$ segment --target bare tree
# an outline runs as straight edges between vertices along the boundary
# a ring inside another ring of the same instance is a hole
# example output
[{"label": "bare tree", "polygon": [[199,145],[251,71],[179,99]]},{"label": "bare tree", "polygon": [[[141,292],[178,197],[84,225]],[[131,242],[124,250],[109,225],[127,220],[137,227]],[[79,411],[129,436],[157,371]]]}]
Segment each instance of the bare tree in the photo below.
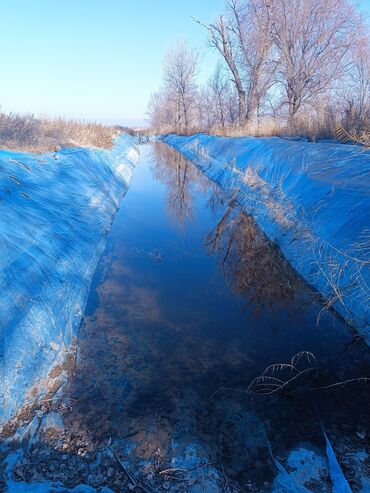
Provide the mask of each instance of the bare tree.
[{"label": "bare tree", "polygon": [[273,83],[274,79],[276,64],[269,56],[271,52],[273,44],[273,40],[271,34],[271,9],[270,0],[230,0],[226,3],[231,14],[230,19],[230,29],[236,38],[239,46],[241,63],[242,63],[245,82],[247,100],[246,117],[247,122],[251,121],[258,113],[263,99]]},{"label": "bare tree", "polygon": [[214,100],[214,96],[210,89],[208,85],[203,85],[205,86],[201,86],[198,95],[198,120],[200,127],[208,132],[212,130],[216,126],[217,122],[217,118],[214,109],[215,104]]},{"label": "bare tree", "polygon": [[224,131],[226,126],[235,122],[235,112],[233,109],[237,103],[235,99],[235,92],[226,73],[222,63],[220,61],[216,67],[215,72],[209,77],[205,86],[201,90],[199,100],[200,112],[199,119],[201,123],[205,125],[208,130],[217,127]]},{"label": "bare tree", "polygon": [[214,73],[208,80],[208,86],[212,94],[214,102],[215,110],[215,115],[217,120],[220,124],[222,129],[226,128],[225,127],[226,119],[226,98],[229,91],[229,81],[224,75],[222,71],[222,67],[219,62]]},{"label": "bare tree", "polygon": [[342,74],[346,61],[345,56],[351,47],[351,36],[354,32],[356,25],[356,15],[353,6],[346,0],[274,0],[271,12],[272,21],[271,25],[273,38],[279,57],[279,81],[284,89],[290,120],[294,117],[304,102],[308,102],[326,91],[332,82]]},{"label": "bare tree", "polygon": [[166,86],[162,86],[159,90],[151,95],[148,105],[147,113],[151,126],[159,132],[170,132],[177,128],[178,120],[177,114],[178,104],[178,97],[176,92],[170,87]]},{"label": "bare tree", "polygon": [[208,29],[210,44],[219,51],[230,71],[238,94],[239,120],[240,126],[244,126],[252,120],[258,111],[261,100],[266,94],[272,79],[273,70],[266,71],[266,65],[272,45],[272,39],[270,33],[270,13],[269,0],[228,0],[226,4],[226,14],[222,15],[213,23],[208,26],[196,21]]},{"label": "bare tree", "polygon": [[188,47],[185,42],[178,42],[169,52],[164,61],[164,74],[162,88],[152,96],[148,111],[152,124],[167,131],[188,132],[198,124],[209,131],[216,130],[226,134],[228,126],[238,121],[242,131],[257,129],[261,132],[294,132],[314,138],[320,135],[329,135],[338,122],[346,129],[361,133],[370,123],[370,33],[351,0],[225,0],[225,10],[212,24],[206,24],[196,21],[208,30],[209,44],[219,52],[222,63],[199,91],[196,84],[199,58],[197,53]]},{"label": "bare tree", "polygon": [[177,131],[187,133],[189,128],[189,119],[191,111],[194,107],[196,100],[196,78],[198,74],[199,66],[199,54],[194,50],[188,47],[186,41],[180,40],[168,52],[164,60],[164,82],[168,93],[174,94],[176,109],[176,123]]},{"label": "bare tree", "polygon": [[207,28],[210,34],[209,40],[211,45],[217,49],[223,57],[232,75],[232,81],[235,85],[238,94],[239,126],[245,126],[247,121],[246,100],[246,92],[240,67],[237,61],[238,56],[237,53],[238,48],[233,37],[231,36],[229,26],[229,21],[224,19],[224,16],[220,16],[216,22],[205,27]]},{"label": "bare tree", "polygon": [[341,94],[345,103],[344,113],[345,111],[344,124],[348,130],[360,131],[362,127],[370,127],[370,36],[366,31],[362,31],[357,43],[351,48],[351,62],[349,76],[343,81],[345,86]]}]

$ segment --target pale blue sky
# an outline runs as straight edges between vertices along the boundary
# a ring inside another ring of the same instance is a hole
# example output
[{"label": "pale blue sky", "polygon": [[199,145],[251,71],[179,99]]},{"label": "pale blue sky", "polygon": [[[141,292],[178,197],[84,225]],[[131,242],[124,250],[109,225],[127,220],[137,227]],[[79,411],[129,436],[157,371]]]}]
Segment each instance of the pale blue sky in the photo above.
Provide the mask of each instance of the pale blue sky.
[{"label": "pale blue sky", "polygon": [[[53,116],[58,115],[89,119],[109,119],[117,121],[144,118],[149,94],[159,86],[161,74],[161,61],[169,45],[179,37],[186,37],[194,47],[200,47],[204,54],[201,77],[207,77],[216,63],[216,55],[206,45],[206,32],[191,20],[191,15],[209,23],[223,8],[224,0],[1,0],[0,33],[1,60],[0,103],[3,111],[28,112]],[[362,0],[362,6],[370,12],[370,0]]]},{"label": "pale blue sky", "polygon": [[0,33],[1,69],[0,86],[0,103],[3,110],[51,115],[59,115],[90,119],[116,119],[144,118],[150,93],[160,84],[162,58],[169,45],[181,36],[187,38],[192,45],[201,47],[205,55],[203,61],[203,73],[211,72],[216,61],[216,55],[206,47],[206,32],[190,19],[192,15],[206,21],[211,21],[223,8],[223,0],[1,0]]}]

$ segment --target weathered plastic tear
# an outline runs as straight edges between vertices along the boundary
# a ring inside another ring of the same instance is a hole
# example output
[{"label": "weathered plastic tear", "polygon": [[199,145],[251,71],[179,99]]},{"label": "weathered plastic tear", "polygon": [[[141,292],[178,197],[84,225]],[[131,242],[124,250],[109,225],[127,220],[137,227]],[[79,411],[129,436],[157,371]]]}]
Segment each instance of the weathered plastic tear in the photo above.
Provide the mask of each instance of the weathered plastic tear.
[{"label": "weathered plastic tear", "polygon": [[369,298],[370,274],[370,198],[369,187],[370,165],[370,151],[355,145],[346,145],[326,142],[314,144],[300,140],[296,141],[277,138],[227,138],[199,134],[189,137],[169,135],[162,139],[196,164],[206,175],[226,189],[254,216],[257,222],[271,240],[278,243],[284,255],[304,278],[327,298],[329,307],[333,306],[370,341]]},{"label": "weathered plastic tear", "polygon": [[92,277],[116,212],[126,191],[139,154],[133,138],[126,135],[120,135],[111,150],[76,148],[39,156],[5,151],[0,151],[0,278],[0,424],[11,417],[17,409],[29,398],[29,388],[46,376],[56,361],[61,358],[76,334],[82,317]]}]

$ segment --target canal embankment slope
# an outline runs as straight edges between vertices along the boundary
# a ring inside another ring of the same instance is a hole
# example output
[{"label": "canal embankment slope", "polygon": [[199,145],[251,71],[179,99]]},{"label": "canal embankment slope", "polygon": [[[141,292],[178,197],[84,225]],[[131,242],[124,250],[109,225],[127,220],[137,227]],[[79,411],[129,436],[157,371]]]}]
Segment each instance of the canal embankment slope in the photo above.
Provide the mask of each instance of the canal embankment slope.
[{"label": "canal embankment slope", "polygon": [[0,424],[12,417],[23,406],[41,397],[52,379],[54,391],[60,384],[58,377],[61,367],[54,374],[50,373],[57,363],[61,364],[76,335],[83,313],[92,277],[115,215],[127,190],[133,170],[138,160],[139,152],[133,137],[121,133],[111,149],[71,148],[39,155],[9,151],[0,151],[1,182],[0,187],[0,233],[1,251],[0,268],[1,310],[0,355]]}]

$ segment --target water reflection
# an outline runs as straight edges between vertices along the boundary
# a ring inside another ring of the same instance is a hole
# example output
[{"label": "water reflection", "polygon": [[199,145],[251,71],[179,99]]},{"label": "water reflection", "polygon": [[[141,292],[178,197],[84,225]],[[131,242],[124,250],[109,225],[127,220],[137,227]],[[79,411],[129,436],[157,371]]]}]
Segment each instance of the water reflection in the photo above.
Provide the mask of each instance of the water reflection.
[{"label": "water reflection", "polygon": [[214,183],[204,176],[198,169],[175,150],[164,144],[158,144],[154,147],[155,165],[153,169],[156,179],[165,184],[167,193],[167,209],[170,216],[178,226],[184,227],[185,222],[194,219],[194,207],[198,196],[206,197],[206,204],[211,210],[215,218],[219,218],[214,227],[204,238],[204,245],[209,253],[217,258],[227,284],[252,308],[255,313],[259,313],[267,308],[278,309],[284,306],[294,309],[295,305],[291,302],[299,296],[301,303],[306,303],[316,295],[309,289],[284,258],[277,247],[271,243],[257,226],[252,216],[245,213],[233,198],[231,198]]},{"label": "water reflection", "polygon": [[166,196],[167,208],[167,212],[169,216],[180,228],[184,228],[185,223],[191,221],[194,216],[194,204],[197,194],[209,193],[209,191],[212,186],[211,182],[204,176],[188,161],[182,157],[182,155],[164,144],[159,143],[153,146],[155,162],[154,160],[153,173],[155,179],[161,182],[165,185],[167,191]]},{"label": "water reflection", "polygon": [[312,298],[313,295],[279,252],[278,248],[269,241],[256,225],[254,219],[241,211],[238,205],[233,201],[228,204],[227,210],[214,229],[207,237],[206,246],[211,253],[218,255],[222,269],[234,292],[242,296],[244,300],[256,310],[263,310],[268,307],[278,309],[283,305],[292,307],[292,301],[299,295],[303,303],[303,292]]},{"label": "water reflection", "polygon": [[[361,344],[346,349],[351,337],[347,329],[330,314],[322,318],[318,328],[315,321],[321,307],[312,300],[310,292],[276,249],[257,228],[252,218],[245,214],[232,199],[177,153],[163,144],[142,148],[142,162],[111,231],[107,247],[96,272],[78,339],[78,357],[72,376],[63,391],[67,404],[61,412],[65,429],[42,435],[43,448],[33,450],[27,466],[33,474],[42,452],[47,457],[52,449],[53,458],[36,473],[53,479],[55,462],[61,459],[57,453],[80,458],[86,454],[88,465],[77,474],[88,483],[96,452],[111,445],[122,452],[123,465],[158,492],[168,489],[158,471],[171,467],[196,446],[201,461],[213,464],[219,473],[221,488],[227,476],[231,491],[270,491],[276,469],[270,457],[262,422],[275,452],[283,457],[286,451],[306,441],[323,450],[322,436],[313,403],[319,408],[334,445],[353,446],[356,427],[364,427],[367,419],[364,401],[347,389],[345,394],[303,395],[296,399],[277,395],[267,401],[256,402],[252,411],[243,394],[220,393],[212,400],[213,393],[223,387],[244,388],[270,364],[287,361],[301,350],[312,351],[325,370],[328,383],[342,378],[344,371],[354,376],[366,372]],[[122,466],[109,461],[100,476],[98,486],[108,485],[115,491],[127,491],[122,482]],[[186,482],[170,481],[170,491],[188,491]],[[161,263],[136,252],[149,252],[161,250]],[[48,412],[54,408],[51,403],[45,406]]]}]

